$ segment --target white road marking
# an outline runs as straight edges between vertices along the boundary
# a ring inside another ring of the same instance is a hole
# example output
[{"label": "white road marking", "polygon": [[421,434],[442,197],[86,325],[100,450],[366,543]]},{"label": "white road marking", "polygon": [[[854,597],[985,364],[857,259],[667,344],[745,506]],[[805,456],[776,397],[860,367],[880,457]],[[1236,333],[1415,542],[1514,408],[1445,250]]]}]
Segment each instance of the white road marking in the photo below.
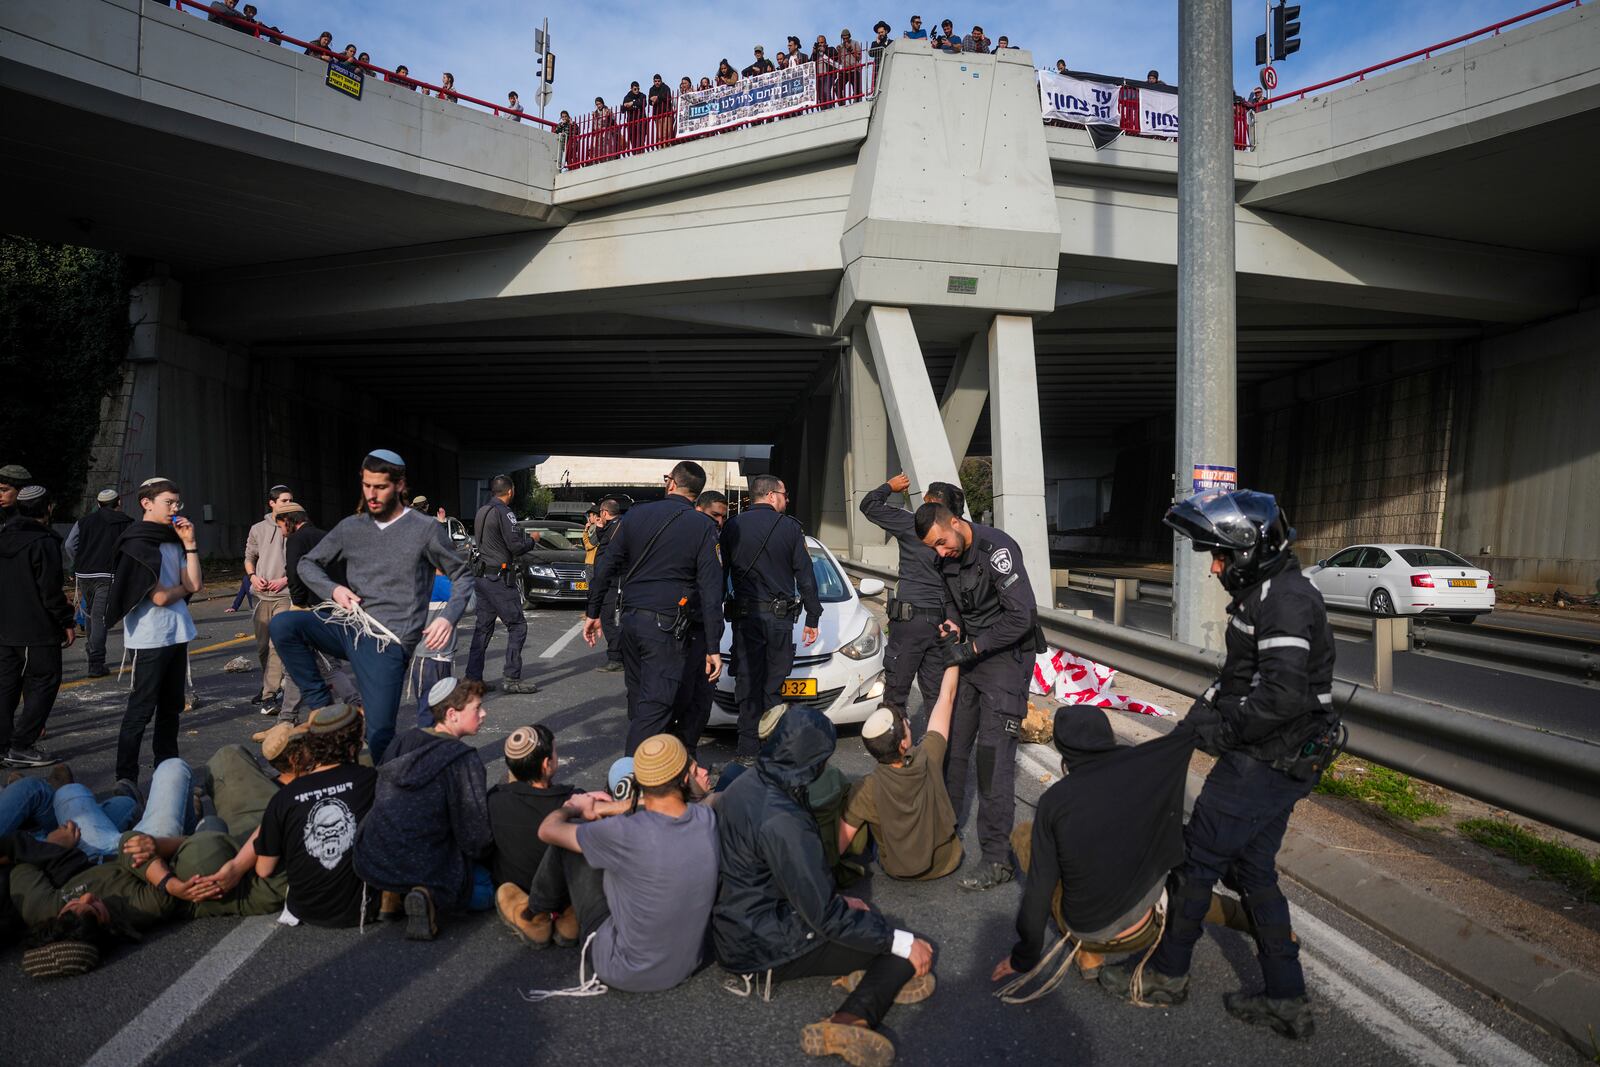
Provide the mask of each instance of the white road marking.
[{"label": "white road marking", "polygon": [[275,932],[277,925],[275,915],[249,918],[231,931],[86,1061],[85,1067],[136,1067],[150,1059]]},{"label": "white road marking", "polygon": [[[1345,978],[1303,950],[1300,958],[1305,971],[1317,990],[1368,1031],[1383,1040],[1413,1063],[1441,1067],[1452,1067],[1462,1062],[1461,1058],[1448,1052]],[[1300,925],[1306,917],[1305,911],[1296,911],[1295,924]]]},{"label": "white road marking", "polygon": [[550,659],[556,657],[581,631],[584,623],[581,619],[554,641],[541,655],[541,659]]}]

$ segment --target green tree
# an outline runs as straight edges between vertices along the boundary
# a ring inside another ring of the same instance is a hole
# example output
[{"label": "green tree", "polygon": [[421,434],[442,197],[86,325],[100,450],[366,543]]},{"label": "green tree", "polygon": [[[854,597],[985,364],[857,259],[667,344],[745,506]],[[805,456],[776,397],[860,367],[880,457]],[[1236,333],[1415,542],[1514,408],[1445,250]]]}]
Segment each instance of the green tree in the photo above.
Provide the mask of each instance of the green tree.
[{"label": "green tree", "polygon": [[960,463],[959,472],[961,484],[966,497],[968,515],[975,520],[980,520],[985,512],[991,508],[993,503],[992,462],[991,457],[968,457]]},{"label": "green tree", "polygon": [[103,400],[119,383],[131,335],[127,309],[133,273],[125,258],[117,254],[8,236],[0,238],[0,377],[8,403],[0,422],[0,463],[22,463],[58,500],[58,518],[66,517],[80,499]]}]

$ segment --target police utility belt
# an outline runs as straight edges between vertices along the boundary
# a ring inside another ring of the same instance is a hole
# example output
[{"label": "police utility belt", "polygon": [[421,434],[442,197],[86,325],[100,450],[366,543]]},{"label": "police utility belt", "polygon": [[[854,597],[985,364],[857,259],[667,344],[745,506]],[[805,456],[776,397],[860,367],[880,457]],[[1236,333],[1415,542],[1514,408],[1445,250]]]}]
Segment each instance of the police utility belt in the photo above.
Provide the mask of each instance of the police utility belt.
[{"label": "police utility belt", "polygon": [[616,622],[620,623],[622,615],[628,612],[635,612],[652,616],[659,630],[669,633],[674,639],[683,640],[687,635],[693,623],[687,611],[685,602],[680,602],[675,612],[662,612],[651,609],[624,605],[619,598],[614,618]]},{"label": "police utility belt", "polygon": [[888,601],[886,614],[889,621],[908,621],[921,618],[940,623],[946,619],[946,613],[943,607],[929,608],[913,604],[891,596]]},{"label": "police utility belt", "polygon": [[731,599],[725,602],[724,613],[729,620],[740,620],[756,615],[771,615],[778,619],[793,620],[799,616],[803,603],[799,596],[780,596],[765,600]]}]

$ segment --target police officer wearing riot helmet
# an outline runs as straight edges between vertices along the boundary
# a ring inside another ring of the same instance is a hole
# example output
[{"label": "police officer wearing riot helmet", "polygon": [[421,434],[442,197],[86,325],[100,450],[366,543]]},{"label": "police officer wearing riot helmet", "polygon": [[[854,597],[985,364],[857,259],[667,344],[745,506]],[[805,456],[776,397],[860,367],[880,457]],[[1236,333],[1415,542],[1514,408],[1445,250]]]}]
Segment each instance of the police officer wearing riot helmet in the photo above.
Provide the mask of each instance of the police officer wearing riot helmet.
[{"label": "police officer wearing riot helmet", "polygon": [[[619,580],[620,644],[627,691],[629,727],[624,753],[630,755],[647,738],[667,731],[693,671],[714,682],[721,672],[720,643],[722,628],[723,571],[717,548],[717,527],[711,518],[693,508],[693,501],[704,486],[705,472],[699,464],[684,460],[663,478],[667,495],[661,500],[634,505],[597,562],[581,634],[592,649],[602,632],[601,619],[606,586]],[[693,618],[691,602],[697,593],[701,618]]]},{"label": "police officer wearing riot helmet", "polygon": [[509,505],[515,491],[514,481],[507,475],[497,475],[490,482],[491,499],[477,510],[474,527],[476,541],[483,565],[483,572],[474,578],[477,606],[477,615],[466,668],[466,679],[482,681],[488,644],[493,637],[496,621],[503,621],[507,628],[507,644],[502,686],[506,693],[537,693],[537,684],[521,678],[523,649],[527,628],[515,571],[517,557],[531,551],[538,539],[537,530],[531,536],[519,529]]},{"label": "police officer wearing riot helmet", "polygon": [[760,749],[758,729],[762,712],[783,702],[782,688],[795,659],[793,628],[796,616],[804,609],[802,640],[805,647],[816,643],[821,614],[821,605],[801,523],[784,513],[789,498],[784,482],[773,475],[757,475],[748,484],[753,505],[725,524],[721,543],[732,589],[733,658],[736,665],[735,694],[739,707],[737,761],[752,767]]},{"label": "police officer wearing riot helmet", "polygon": [[[885,656],[885,681],[884,704],[905,713],[911,684],[915,678],[922,694],[925,708],[931,708],[938,695],[946,666],[944,653],[938,646],[940,624],[945,621],[945,591],[940,557],[917,536],[913,514],[888,502],[893,493],[909,493],[911,479],[901,472],[863,498],[859,507],[863,516],[895,538],[899,549],[898,578],[895,593],[888,602],[889,631]],[[959,518],[964,512],[965,498],[961,487],[943,482],[931,482],[922,498],[924,503],[941,503]]]},{"label": "police officer wearing riot helmet", "polygon": [[[619,573],[614,572],[606,587],[601,589],[602,604],[601,623],[607,646],[607,660],[597,669],[603,672],[617,672],[623,670],[620,629],[618,624],[617,603]],[[594,562],[590,569],[591,595],[595,588],[599,562],[619,530],[623,512],[622,502],[617,497],[607,497],[600,501],[597,528],[594,538],[595,549]]]},{"label": "police officer wearing riot helmet", "polygon": [[960,686],[952,718],[946,769],[947,792],[959,817],[965,797],[968,767],[975,748],[979,799],[978,830],[983,862],[959,883],[965,889],[983,891],[1013,880],[1009,842],[1014,813],[1015,756],[1039,639],[1036,603],[1018,543],[1003,531],[960,519],[949,507],[937,502],[922,504],[915,516],[915,532],[940,558],[954,562],[954,570],[943,572],[947,620],[942,629],[960,637],[948,652],[950,662],[961,667]]},{"label": "police officer wearing riot helmet", "polygon": [[1216,880],[1223,878],[1238,891],[1253,926],[1265,994],[1228,993],[1223,997],[1229,1014],[1292,1038],[1308,1038],[1315,1029],[1286,900],[1279,887],[1274,861],[1294,805],[1310,792],[1342,744],[1343,732],[1331,696],[1335,650],[1322,596],[1302,573],[1290,546],[1295,535],[1271,494],[1241,490],[1204,492],[1171,507],[1164,522],[1213,557],[1211,570],[1231,595],[1223,673],[1190,710],[1188,720],[1196,724],[1200,748],[1217,757],[1185,830],[1186,860],[1169,881],[1169,919],[1161,941],[1141,973],[1139,991],[1129,990],[1137,959],[1102,970],[1100,981],[1115,991],[1153,1004],[1179,1004],[1187,998],[1191,958]]}]

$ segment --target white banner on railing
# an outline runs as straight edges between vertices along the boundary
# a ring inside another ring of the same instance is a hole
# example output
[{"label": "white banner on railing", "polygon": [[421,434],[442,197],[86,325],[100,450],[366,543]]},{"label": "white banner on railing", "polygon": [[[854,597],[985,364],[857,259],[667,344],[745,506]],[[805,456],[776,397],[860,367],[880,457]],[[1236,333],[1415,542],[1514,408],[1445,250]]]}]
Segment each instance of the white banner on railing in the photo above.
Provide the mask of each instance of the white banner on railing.
[{"label": "white banner on railing", "polygon": [[677,133],[679,137],[712,131],[752,119],[815,104],[817,100],[816,63],[807,63],[801,65],[741,79],[739,84],[681,94],[677,106]]},{"label": "white banner on railing", "polygon": [[1139,88],[1139,134],[1175,137],[1179,135],[1179,98],[1176,94]]},{"label": "white banner on railing", "polygon": [[1044,118],[1093,125],[1119,126],[1118,86],[1103,82],[1086,80],[1058,74],[1052,71],[1039,71],[1039,83],[1042,114]]}]

